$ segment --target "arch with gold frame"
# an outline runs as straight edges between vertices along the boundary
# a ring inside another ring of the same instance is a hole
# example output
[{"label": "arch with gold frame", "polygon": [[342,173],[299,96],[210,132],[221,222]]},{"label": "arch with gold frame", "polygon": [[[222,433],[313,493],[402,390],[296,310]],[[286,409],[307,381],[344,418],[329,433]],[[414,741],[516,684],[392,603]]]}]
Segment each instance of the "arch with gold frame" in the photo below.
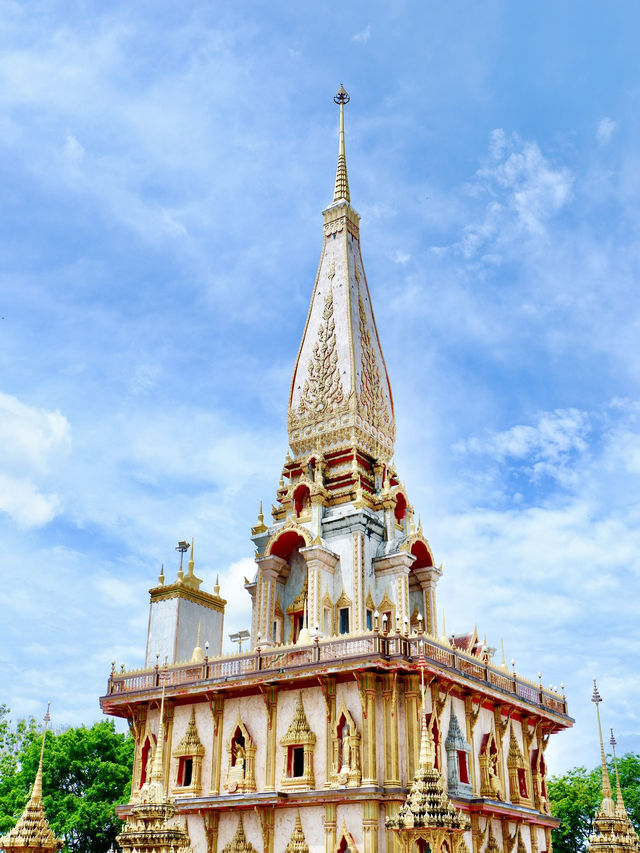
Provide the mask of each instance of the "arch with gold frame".
[{"label": "arch with gold frame", "polygon": [[359,787],[361,782],[361,769],[360,746],[361,737],[353,717],[341,699],[340,709],[336,715],[331,734],[332,738],[332,752],[331,787]]},{"label": "arch with gold frame", "polygon": [[224,789],[231,793],[244,793],[256,791],[255,772],[255,762],[256,746],[239,713],[227,743],[228,767]]}]

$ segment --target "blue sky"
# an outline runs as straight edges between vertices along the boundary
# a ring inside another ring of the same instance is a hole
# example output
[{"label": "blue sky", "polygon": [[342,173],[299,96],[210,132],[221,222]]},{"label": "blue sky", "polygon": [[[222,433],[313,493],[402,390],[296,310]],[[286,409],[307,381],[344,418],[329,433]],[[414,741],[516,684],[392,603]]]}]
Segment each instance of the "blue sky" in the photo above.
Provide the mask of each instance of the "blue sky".
[{"label": "blue sky", "polygon": [[176,573],[176,540],[195,537],[197,570],[210,589],[218,572],[228,605],[227,631],[249,626],[248,601],[241,579],[252,570],[249,531],[261,499],[270,507],[286,451],[287,391],[321,248],[321,211],[331,198],[337,150],[337,111],[331,97],[341,81],[353,97],[347,109],[347,154],[353,204],[361,214],[363,254],[399,418],[395,460],[444,573],[438,594],[451,632],[477,626],[526,675],[565,688],[577,727],[550,747],[551,772],[598,760],[590,678],[599,675],[605,725],[614,725],[621,750],[640,747],[637,604],[640,587],[640,249],[640,79],[637,66],[638,7],[634,4],[446,2],[310,4],[0,2],[0,511],[3,635],[0,651],[1,697],[17,715],[36,714],[51,700],[58,725],[94,721],[112,658],[135,667],[143,661],[149,589],[164,561],[168,577]]}]

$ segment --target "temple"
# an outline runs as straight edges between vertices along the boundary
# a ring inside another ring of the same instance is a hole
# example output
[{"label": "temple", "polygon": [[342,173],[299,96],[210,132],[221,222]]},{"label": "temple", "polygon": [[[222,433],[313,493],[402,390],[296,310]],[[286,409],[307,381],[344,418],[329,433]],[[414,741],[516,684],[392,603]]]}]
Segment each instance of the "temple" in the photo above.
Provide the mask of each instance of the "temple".
[{"label": "temple", "polygon": [[166,584],[164,569],[152,591],[145,667],[136,671],[113,668],[101,704],[104,711],[127,719],[136,742],[131,802],[118,808],[127,823],[119,840],[124,849],[143,849],[151,844],[144,824],[150,798],[164,809],[157,820],[182,823],[175,845],[201,853],[361,853],[430,851],[445,853],[551,853],[551,829],[556,825],[547,800],[545,751],[551,735],[571,725],[564,695],[516,674],[475,631],[450,637],[436,619],[436,592],[442,573],[393,461],[396,426],[393,397],[376,324],[360,246],[359,216],[351,204],[345,147],[344,110],[350,98],[342,86],[334,98],[339,108],[339,152],[333,199],[323,212],[322,251],[289,392],[287,419],[289,446],[269,522],[261,511],[250,533],[256,550],[256,571],[245,583],[251,605],[250,650],[222,656],[224,607],[219,587],[206,593],[196,575],[193,549],[186,574],[181,564],[188,543],[179,542],[180,564],[175,581]]},{"label": "temple", "polygon": [[616,780],[616,800],[614,804],[608,769],[606,762],[599,709],[599,705],[602,701],[595,679],[592,699],[596,707],[600,745],[602,776],[602,802],[593,820],[593,830],[588,846],[590,853],[638,853],[640,849],[640,842],[625,807],[621,789],[615,747],[616,742],[612,730],[610,742],[612,747]]}]

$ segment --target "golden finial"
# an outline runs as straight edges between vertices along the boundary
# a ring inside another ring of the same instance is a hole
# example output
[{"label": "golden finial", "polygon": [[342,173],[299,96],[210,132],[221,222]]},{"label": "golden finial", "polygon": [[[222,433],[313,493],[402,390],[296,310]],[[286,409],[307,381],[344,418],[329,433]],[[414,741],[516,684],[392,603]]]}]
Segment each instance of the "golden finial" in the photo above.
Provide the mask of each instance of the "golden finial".
[{"label": "golden finial", "polygon": [[264,521],[263,504],[261,499],[259,506],[258,520],[260,524],[264,524]]},{"label": "golden finial", "polygon": [[188,564],[187,577],[192,578],[194,575],[194,539],[192,538],[190,554],[190,558]]},{"label": "golden finial", "polygon": [[161,567],[161,571],[158,577],[158,582],[160,586],[164,585],[165,584],[164,565],[162,562]]},{"label": "golden finial", "polygon": [[421,520],[421,516],[419,514],[418,523],[418,534],[421,536],[423,536],[423,529]]},{"label": "golden finial", "polygon": [[502,637],[501,640],[501,666],[506,669],[506,664],[504,646],[504,642]]},{"label": "golden finial", "polygon": [[616,741],[614,735],[612,727],[610,730],[611,734],[610,743],[612,747],[616,779],[616,810],[621,816],[626,817],[627,815],[623,800],[620,782],[617,762],[617,758],[615,750]]},{"label": "golden finial", "polygon": [[192,655],[191,662],[197,663],[201,663],[203,660],[203,651],[201,647],[201,622],[199,621],[198,625],[196,645],[194,648]]},{"label": "golden finial", "polygon": [[31,801],[41,801],[42,797],[42,772],[43,758],[47,731],[50,720],[50,703],[48,703],[47,710],[43,718],[45,725],[42,741],[39,764],[32,791],[31,797]]},{"label": "golden finial", "polygon": [[591,701],[595,703],[596,707],[599,734],[601,751],[602,779],[603,808],[606,800],[610,801],[612,807],[612,794],[608,772],[606,764],[606,759],[604,749],[599,710],[599,705],[602,701],[597,687],[596,678],[593,679],[594,687]]},{"label": "golden finial", "polygon": [[214,595],[218,597],[219,597],[220,593],[219,576],[217,573],[216,577],[216,581],[214,587]]},{"label": "golden finial", "polygon": [[334,97],[334,102],[339,105],[340,109],[339,153],[334,193],[334,203],[340,201],[350,202],[350,197],[347,170],[346,164],[344,130],[344,105],[349,102],[350,97],[341,83],[339,90]]}]

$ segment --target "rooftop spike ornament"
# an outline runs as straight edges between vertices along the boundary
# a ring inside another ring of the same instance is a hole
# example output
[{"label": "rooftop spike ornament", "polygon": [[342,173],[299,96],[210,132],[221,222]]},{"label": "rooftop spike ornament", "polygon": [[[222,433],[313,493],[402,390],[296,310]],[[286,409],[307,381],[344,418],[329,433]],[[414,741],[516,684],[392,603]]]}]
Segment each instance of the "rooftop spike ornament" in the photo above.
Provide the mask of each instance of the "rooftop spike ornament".
[{"label": "rooftop spike ornament", "polygon": [[344,105],[350,101],[350,97],[341,83],[339,90],[334,97],[334,102],[340,106],[339,152],[334,193],[334,202],[345,201],[350,203],[350,196],[346,162],[345,147],[344,120]]},{"label": "rooftop spike ornament", "polygon": [[615,752],[615,740],[612,729],[610,742],[614,751],[614,764],[616,772],[617,802],[614,806],[603,741],[599,709],[599,705],[602,701],[594,677],[594,687],[592,699],[596,706],[600,744],[602,769],[602,803],[593,820],[593,833],[590,837],[588,847],[590,853],[638,853],[640,849],[640,842],[624,806],[619,780]]}]

